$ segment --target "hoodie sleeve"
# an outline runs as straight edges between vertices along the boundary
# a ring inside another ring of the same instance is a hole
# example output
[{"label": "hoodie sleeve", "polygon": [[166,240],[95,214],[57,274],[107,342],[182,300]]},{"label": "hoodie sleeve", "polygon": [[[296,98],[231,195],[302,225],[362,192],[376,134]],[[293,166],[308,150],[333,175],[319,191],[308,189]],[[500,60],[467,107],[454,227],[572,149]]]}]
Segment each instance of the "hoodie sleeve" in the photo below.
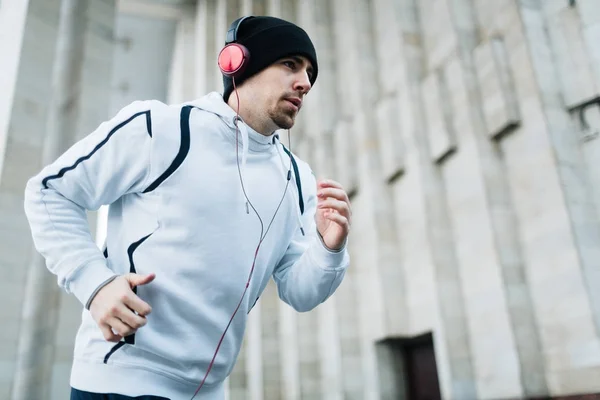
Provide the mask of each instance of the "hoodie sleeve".
[{"label": "hoodie sleeve", "polygon": [[30,227],[34,244],[38,252],[45,258],[47,267],[57,277],[59,286],[76,296],[80,302],[88,308],[91,296],[101,287],[115,277],[114,272],[108,268],[106,260],[93,240],[88,224],[86,210],[97,210],[100,206],[112,203],[123,195],[144,191],[152,177],[151,161],[152,145],[151,102],[139,101],[126,106],[113,118],[103,123],[93,132],[75,144],[57,159],[28,181],[25,191],[24,208]]},{"label": "hoodie sleeve", "polygon": [[299,227],[285,254],[275,269],[273,276],[278,288],[279,298],[300,312],[310,311],[330,297],[341,283],[349,264],[349,257],[346,246],[348,242],[338,251],[333,251],[327,248],[316,228],[315,216],[317,203],[316,194],[316,182],[314,175],[310,172],[307,193],[304,213],[302,217],[302,221],[306,235],[302,235]]}]

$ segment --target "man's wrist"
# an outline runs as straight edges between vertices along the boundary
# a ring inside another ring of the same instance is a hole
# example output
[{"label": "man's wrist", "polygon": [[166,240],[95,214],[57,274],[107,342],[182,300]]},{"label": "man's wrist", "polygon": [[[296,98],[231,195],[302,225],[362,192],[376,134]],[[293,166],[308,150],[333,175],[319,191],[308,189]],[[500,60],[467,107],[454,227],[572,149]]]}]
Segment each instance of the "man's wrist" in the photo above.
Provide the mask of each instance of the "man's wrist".
[{"label": "man's wrist", "polygon": [[320,233],[317,228],[317,235],[323,247],[328,251],[332,253],[338,253],[343,251],[346,246],[347,240],[347,238],[345,238],[343,243],[342,244],[339,248],[331,248],[325,243],[324,239]]},{"label": "man's wrist", "polygon": [[85,305],[85,309],[89,310],[92,302],[99,291],[110,283],[116,278],[117,278],[117,274],[109,278],[105,281],[103,282],[93,291]]}]

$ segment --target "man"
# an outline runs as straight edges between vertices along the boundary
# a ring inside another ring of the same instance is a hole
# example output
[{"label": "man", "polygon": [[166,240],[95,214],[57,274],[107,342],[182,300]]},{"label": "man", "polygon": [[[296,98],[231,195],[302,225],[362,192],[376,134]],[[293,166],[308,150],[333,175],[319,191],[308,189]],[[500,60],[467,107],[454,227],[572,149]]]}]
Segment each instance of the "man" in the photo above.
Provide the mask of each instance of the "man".
[{"label": "man", "polygon": [[[351,215],[350,204],[344,189],[332,179],[317,182],[309,166],[297,158],[279,142],[275,130],[292,128],[303,99],[317,78],[318,66],[314,46],[305,31],[293,24],[273,17],[253,17],[243,20],[236,31],[236,43],[245,45],[251,55],[242,75],[224,77],[224,94],[212,93],[188,104],[171,106],[155,101],[133,102],[27,182],[25,207],[37,249],[46,259],[49,270],[57,275],[59,284],[83,303],[82,324],[77,334],[71,379],[72,399],[103,399],[154,398],[177,400],[194,398],[223,399],[223,382],[233,368],[243,338],[247,316],[272,276],[277,284],[280,298],[298,311],[309,311],[324,301],[338,288],[350,262],[346,247]],[[110,203],[105,253],[94,244],[87,223],[85,210],[93,210]]]}]

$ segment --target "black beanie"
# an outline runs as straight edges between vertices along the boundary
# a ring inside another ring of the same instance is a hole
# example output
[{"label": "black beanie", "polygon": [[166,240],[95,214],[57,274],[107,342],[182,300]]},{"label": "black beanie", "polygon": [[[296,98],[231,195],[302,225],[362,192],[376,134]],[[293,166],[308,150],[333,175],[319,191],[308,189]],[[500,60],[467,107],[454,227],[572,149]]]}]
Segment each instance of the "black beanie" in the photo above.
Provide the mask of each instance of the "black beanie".
[{"label": "black beanie", "polygon": [[[279,59],[295,55],[305,56],[311,63],[313,68],[313,73],[310,79],[311,85],[316,81],[318,70],[316,51],[308,35],[303,29],[292,23],[278,18],[267,16],[257,16],[244,20],[238,29],[236,42],[245,46],[250,53],[249,62],[242,75],[236,79],[236,85],[240,85],[243,81],[267,67]],[[233,83],[231,77],[223,76],[224,91],[223,96],[226,103],[233,90]]]}]

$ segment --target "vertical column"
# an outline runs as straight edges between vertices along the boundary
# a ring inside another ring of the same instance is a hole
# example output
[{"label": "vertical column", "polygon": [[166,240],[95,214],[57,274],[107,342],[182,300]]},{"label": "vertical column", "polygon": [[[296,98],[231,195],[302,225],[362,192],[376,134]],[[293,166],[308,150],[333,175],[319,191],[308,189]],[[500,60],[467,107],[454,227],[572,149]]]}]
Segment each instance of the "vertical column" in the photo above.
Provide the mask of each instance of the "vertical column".
[{"label": "vertical column", "polygon": [[267,15],[267,0],[241,0],[241,6],[242,14],[246,16],[251,15]]},{"label": "vertical column", "polygon": [[[402,134],[398,132],[403,128],[398,125],[398,113],[405,113],[398,106],[398,96],[402,77],[405,72],[401,56],[400,30],[399,21],[394,12],[394,4],[389,0],[371,0],[371,19],[375,53],[373,57],[378,61],[373,72],[378,80],[380,89],[374,99],[374,108],[376,112],[373,119],[373,124],[376,128],[378,162],[373,167],[381,186],[378,190],[382,191],[389,200],[380,207],[392,208],[392,188],[383,184],[392,182],[404,173]],[[381,254],[386,261],[381,268],[381,279],[384,291],[386,305],[386,335],[405,333],[408,329],[408,310],[406,302],[405,278],[402,270],[399,266],[400,252],[404,247],[399,240],[393,218],[389,218],[389,223],[380,223],[381,237],[389,237]],[[379,219],[385,220],[383,215]],[[377,202],[375,198],[371,201]],[[378,211],[383,214],[385,211]]]},{"label": "vertical column", "polygon": [[[598,256],[599,243],[597,214],[593,210],[573,125],[564,109],[551,43],[548,39],[541,1],[518,1],[518,13],[523,25],[524,47],[510,58],[515,77],[517,92],[521,100],[522,113],[528,117],[523,122],[524,135],[516,135],[502,143],[516,211],[519,218],[530,288],[538,320],[546,367],[546,376],[550,394],[585,392],[598,386],[590,384],[597,379],[600,368],[600,346],[598,342],[600,300]],[[586,364],[566,355],[578,351],[585,353]]]},{"label": "vertical column", "polygon": [[[105,84],[112,81],[116,1],[112,0],[88,2],[86,13],[80,17],[80,23],[84,23],[84,31],[79,33],[80,48],[68,53],[73,61],[80,63],[80,83],[75,82],[76,73],[69,75],[67,87],[70,95],[65,101],[76,106],[70,108],[63,104],[63,109],[72,111],[71,124],[72,128],[63,128],[66,138],[63,149],[88,134],[109,116],[110,100],[113,86]],[[57,319],[54,356],[51,383],[50,398],[55,399],[69,398],[69,382],[73,351],[73,339],[80,323],[82,306],[74,296],[60,292],[60,307]],[[89,213],[90,228],[94,236],[96,213]],[[51,286],[56,287],[55,278],[52,276]]]},{"label": "vertical column", "polygon": [[[374,24],[373,33],[376,39],[375,45],[378,64],[378,77],[381,90],[376,106],[377,114],[377,128],[379,140],[379,153],[381,157],[382,178],[391,183],[403,174],[404,170],[403,157],[403,145],[398,125],[398,109],[399,87],[404,71],[404,66],[400,51],[400,29],[398,19],[393,11],[395,6],[392,0],[373,0],[373,12]],[[388,321],[396,330],[401,329],[402,319]],[[401,282],[402,278],[398,276],[393,281]]]},{"label": "vertical column", "polygon": [[285,345],[281,346],[280,357],[282,381],[282,399],[287,400],[300,400],[300,384],[298,340],[297,317],[297,312],[285,303],[280,302],[279,313],[279,327],[280,339]]},{"label": "vertical column", "polygon": [[[421,180],[417,185],[422,191],[423,209],[419,210],[424,220],[411,221],[429,243],[421,243],[429,253],[423,256],[417,256],[408,247],[414,245],[410,239],[406,249],[408,258],[413,261],[423,261],[433,267],[434,288],[437,304],[434,308],[436,316],[431,323],[435,332],[436,356],[440,373],[443,396],[450,398],[477,398],[459,269],[451,222],[449,216],[446,190],[442,173],[432,159],[432,144],[424,132],[429,132],[432,121],[428,113],[436,104],[428,104],[423,85],[427,85],[427,68],[423,61],[428,60],[429,65],[438,65],[452,50],[456,43],[456,38],[448,27],[450,21],[446,20],[447,12],[443,2],[402,0],[398,11],[400,16],[402,33],[402,47],[406,65],[406,86],[408,104],[401,101],[402,105],[409,106],[414,118],[410,123],[406,138],[407,151],[406,168],[411,178]],[[423,323],[422,317],[417,317],[416,310],[411,322],[416,325]],[[410,206],[401,218],[409,221],[414,219],[406,214],[416,206]],[[407,285],[413,289],[416,281],[411,278]],[[420,265],[412,264],[411,270],[420,269]],[[409,298],[420,298],[415,294],[409,293]]]},{"label": "vertical column", "polygon": [[[353,48],[353,42],[348,35],[348,27],[354,26],[350,13],[351,8],[343,1],[330,1],[328,4],[331,17],[332,55],[335,60],[335,83],[337,98],[341,99],[337,113],[333,135],[335,154],[334,176],[346,189],[351,196],[358,191],[358,178],[356,162],[357,151],[352,128],[352,97],[350,91],[354,85],[349,82],[357,82],[349,65],[354,65],[355,58],[349,59],[348,49]],[[352,267],[347,271],[344,281],[337,291],[335,297],[336,316],[339,334],[340,374],[342,397],[349,399],[365,399],[365,392],[363,380],[356,377],[363,377],[363,352],[361,346],[361,336],[359,314],[359,306],[360,302],[357,290],[359,282],[357,271],[358,265],[353,255],[351,246]],[[354,215],[356,215],[357,205],[353,203]],[[356,221],[354,221],[353,232],[356,231]],[[356,239],[350,238],[351,245]],[[353,51],[352,56],[357,56]]]},{"label": "vertical column", "polygon": [[245,371],[247,379],[247,398],[250,400],[263,400],[264,396],[263,380],[262,335],[262,313],[261,304],[262,300],[259,300],[250,313],[247,322],[246,337],[247,343],[245,351]]},{"label": "vertical column", "polygon": [[596,96],[600,95],[600,50],[597,45],[600,41],[600,5],[595,0],[578,0],[576,4],[582,22],[581,26],[587,49],[590,57],[591,65],[594,77],[594,86],[596,89]]},{"label": "vertical column", "polygon": [[[323,376],[320,360],[319,341],[319,330],[318,311],[314,310],[306,313],[301,313],[297,315],[300,390],[301,398],[324,398],[321,388]],[[293,137],[292,141],[298,155],[311,166],[316,175],[320,175],[316,161],[313,135],[318,135],[318,125],[313,122],[319,118],[315,110],[319,107],[318,98],[318,87],[321,79],[317,80],[316,86],[312,88],[309,94],[305,99],[301,113],[302,123],[301,130],[292,130]],[[315,33],[313,27],[313,17],[310,10],[312,1],[296,3],[297,20],[293,21],[303,28],[308,34],[315,45]],[[321,54],[317,51],[317,58]]]},{"label": "vertical column", "polygon": [[275,283],[271,280],[265,289],[261,297],[260,305],[261,311],[261,326],[262,356],[263,400],[278,400],[284,398],[284,393],[282,381],[282,371],[281,358],[283,346],[287,344],[280,335],[279,305],[280,301],[278,295]]},{"label": "vertical column", "polygon": [[215,75],[215,80],[214,85],[221,93],[223,89],[222,75],[218,69],[216,62],[219,52],[224,45],[228,27],[231,22],[228,18],[228,4],[231,0],[217,0],[215,12],[212,16],[214,23],[214,37],[215,41],[214,46],[215,52],[215,68],[217,68],[217,72]]},{"label": "vertical column", "polygon": [[218,70],[217,59],[218,53],[223,45],[223,40],[217,38],[224,37],[225,33],[220,33],[217,29],[217,0],[202,0],[198,2],[198,8],[196,31],[196,39],[200,38],[197,44],[204,52],[198,55],[203,57],[203,67],[198,71],[203,73],[204,80],[203,91],[199,93],[199,96],[212,91],[222,91],[223,86],[219,69]]},{"label": "vertical column", "polygon": [[[4,73],[0,75],[0,158],[4,159],[6,144],[16,85],[21,58],[20,56],[26,25],[26,19],[28,11],[29,1],[5,0],[0,5],[0,53],[3,54],[4,63],[3,65]],[[3,163],[0,163],[0,174],[2,170]]]},{"label": "vertical column", "polygon": [[[449,98],[441,101],[451,106],[450,127],[457,136],[460,150],[444,168],[447,185],[448,201],[451,208],[461,267],[471,342],[473,362],[480,367],[475,371],[479,395],[483,397],[532,397],[548,395],[544,375],[543,360],[530,292],[527,286],[525,265],[504,162],[495,145],[507,135],[516,134],[521,118],[516,101],[511,71],[508,69],[504,35],[511,35],[510,44],[523,41],[513,36],[519,32],[514,27],[518,20],[513,4],[481,5],[496,10],[491,19],[502,21],[506,26],[492,28],[487,32],[484,27],[494,27],[492,20],[476,22],[474,1],[453,0],[448,2],[453,29],[457,38],[458,56],[447,61],[442,73]],[[482,38],[480,29],[489,34]],[[489,260],[483,266],[481,259]]]},{"label": "vertical column", "polygon": [[267,4],[266,4],[268,15],[280,18],[282,18],[282,4],[284,0],[267,0]]},{"label": "vertical column", "polygon": [[[198,58],[195,53],[199,46],[194,40],[203,40],[197,37],[197,19],[198,15],[201,11],[196,9],[193,5],[185,5],[181,17],[177,23],[174,45],[170,69],[170,78],[167,102],[173,104],[180,103],[193,100],[197,95],[195,91],[197,85],[195,81],[197,78],[197,64]],[[196,7],[200,7],[199,3]]]},{"label": "vertical column", "polygon": [[600,159],[600,107],[593,104],[582,106],[586,103],[596,102],[600,101],[600,52],[596,45],[600,32],[600,9],[597,2],[583,0],[573,4],[567,3],[543,3],[544,11],[548,27],[547,31],[555,54],[556,64],[559,80],[562,84],[563,97],[566,105],[571,112],[571,117],[577,127],[580,145],[586,161],[586,168],[590,186],[594,196],[596,212],[600,215],[600,169],[597,164]]},{"label": "vertical column", "polygon": [[278,16],[286,20],[294,22],[298,20],[297,6],[298,7],[297,3],[302,3],[302,0],[273,0],[279,2],[279,9],[280,14]]},{"label": "vertical column", "polygon": [[[28,272],[24,296],[16,366],[12,394],[12,399],[42,398],[49,393],[46,389],[50,384],[55,346],[55,338],[59,309],[59,290],[54,277],[45,269],[45,260],[32,248],[33,257]],[[53,65],[51,93],[47,116],[47,129],[43,144],[41,161],[44,165],[52,161],[63,152],[73,139],[66,133],[74,130],[78,116],[81,91],[82,63],[80,63],[84,52],[84,39],[87,26],[86,15],[88,8],[88,1],[78,2],[66,0],[54,6],[61,9],[56,49],[53,45],[51,52],[56,52]]]},{"label": "vertical column", "polygon": [[[306,100],[305,121],[306,134],[315,145],[311,150],[313,161],[311,165],[317,177],[339,180],[335,173],[335,161],[336,153],[333,143],[333,134],[338,115],[335,88],[335,52],[333,47],[331,2],[317,1],[300,2],[297,10],[299,23],[308,32],[314,43],[319,61],[319,78]],[[320,375],[320,393],[322,398],[333,399],[342,398],[340,339],[338,330],[336,305],[338,293],[316,309],[310,317],[312,325],[318,326],[318,330],[302,332],[303,335],[313,335],[313,351],[319,355],[319,370],[312,372]],[[299,318],[309,318],[302,314]]]},{"label": "vertical column", "polygon": [[[379,154],[379,135],[373,133],[373,127],[377,127],[375,108],[381,96],[381,90],[376,61],[377,57],[374,47],[373,7],[370,1],[359,0],[353,2],[351,7],[346,7],[349,14],[349,22],[346,26],[345,33],[349,38],[349,43],[344,46],[344,66],[355,65],[356,67],[346,73],[348,81],[371,82],[366,85],[350,85],[349,96],[345,97],[350,104],[350,108],[353,131],[352,139],[355,143],[357,152],[355,161],[358,169],[359,190],[353,201],[355,210],[361,210],[354,215],[352,240],[360,244],[361,250],[352,253],[358,279],[361,283],[357,288],[362,299],[359,306],[361,325],[361,346],[363,357],[365,396],[378,396],[378,378],[376,373],[374,341],[388,334],[390,322],[396,315],[386,315],[383,298],[393,301],[394,306],[386,310],[406,310],[403,297],[395,295],[403,281],[399,279],[397,261],[399,257],[397,235],[394,218],[390,218],[390,210],[393,210],[391,191],[386,183]],[[354,25],[357,29],[346,29]]]},{"label": "vertical column", "polygon": [[[7,70],[2,75],[0,95],[0,125],[2,165],[0,180],[0,228],[1,242],[0,262],[3,280],[0,284],[1,294],[13,304],[23,304],[26,276],[33,254],[29,228],[22,208],[24,188],[27,179],[39,170],[51,89],[52,75],[59,19],[60,1],[22,1],[3,0],[0,10],[0,45]],[[18,307],[9,307],[4,310],[3,327],[0,337],[0,398],[10,398],[10,391],[15,375],[18,342],[22,309]],[[56,309],[49,308],[48,313],[56,313]]]},{"label": "vertical column", "polygon": [[[437,250],[430,237],[430,211],[426,199],[430,190],[435,184],[424,169],[429,166],[429,162],[424,166],[420,154],[422,145],[418,138],[424,134],[423,117],[423,109],[420,103],[419,83],[424,75],[424,56],[423,47],[424,37],[419,24],[418,2],[411,0],[394,1],[394,7],[386,10],[399,22],[399,47],[397,108],[393,108],[396,135],[400,136],[404,150],[403,167],[405,172],[389,182],[394,194],[396,219],[398,228],[398,241],[401,245],[398,262],[405,278],[405,293],[409,334],[417,335],[423,332],[433,331],[437,368],[439,375],[442,398],[459,398],[459,395],[453,392],[453,378],[449,351],[436,282],[435,265],[433,254]],[[393,368],[393,364],[383,366],[383,368]],[[381,357],[381,364],[385,363],[385,357]]]},{"label": "vertical column", "polygon": [[215,90],[222,90],[222,83],[215,85],[217,79],[220,74],[218,70],[217,61],[218,50],[215,46],[216,41],[215,36],[216,32],[215,27],[215,22],[216,0],[199,0],[197,3],[195,29],[196,61],[197,68],[196,73],[196,96],[200,97],[209,92]]}]

